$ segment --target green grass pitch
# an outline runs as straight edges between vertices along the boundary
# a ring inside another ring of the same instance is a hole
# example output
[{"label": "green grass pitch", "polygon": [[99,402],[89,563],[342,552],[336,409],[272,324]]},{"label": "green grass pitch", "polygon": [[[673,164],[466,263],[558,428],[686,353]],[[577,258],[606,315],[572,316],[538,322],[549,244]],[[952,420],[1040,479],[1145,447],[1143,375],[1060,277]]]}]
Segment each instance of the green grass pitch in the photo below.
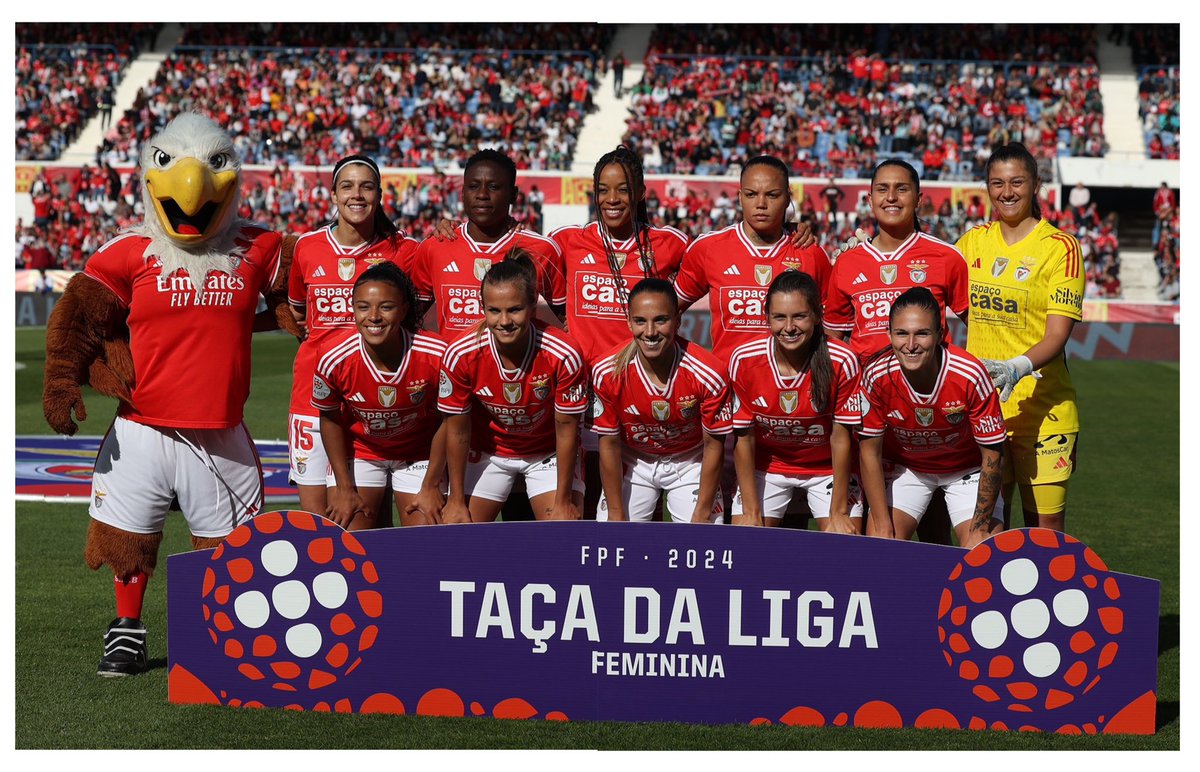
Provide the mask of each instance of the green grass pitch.
[{"label": "green grass pitch", "polygon": [[[1179,577],[1179,369],[1176,363],[1072,362],[1084,428],[1080,444],[1078,472],[1071,482],[1068,528],[1117,571],[1155,578],[1162,583],[1159,635],[1158,732],[1154,737],[1113,736],[1073,737],[1023,733],[928,730],[874,730],[588,722],[569,723],[320,714],[167,704],[165,555],[189,549],[187,532],[178,516],[168,520],[161,567],[147,594],[145,621],[150,631],[151,672],[133,679],[101,679],[94,674],[104,628],[114,613],[109,574],[87,570],[81,558],[87,522],[86,506],[19,502],[15,509],[15,747],[19,749],[144,748],[534,748],[637,750],[677,749],[777,750],[798,749],[1129,749],[1180,749]],[[279,335],[259,335],[255,339],[253,387],[246,418],[251,434],[262,439],[286,438],[286,416],[294,342]],[[24,328],[16,332],[16,357],[25,367],[16,372],[15,433],[48,433],[40,408],[44,331]],[[88,419],[81,428],[83,434],[103,435],[113,414],[113,403],[87,392]]]}]

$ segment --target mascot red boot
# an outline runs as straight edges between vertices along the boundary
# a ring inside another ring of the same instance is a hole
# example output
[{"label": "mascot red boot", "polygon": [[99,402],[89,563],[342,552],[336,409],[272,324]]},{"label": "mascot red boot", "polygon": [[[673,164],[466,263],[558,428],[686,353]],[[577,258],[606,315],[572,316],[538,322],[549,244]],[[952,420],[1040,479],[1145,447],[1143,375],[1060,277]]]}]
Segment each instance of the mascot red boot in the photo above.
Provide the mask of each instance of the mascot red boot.
[{"label": "mascot red boot", "polygon": [[254,446],[242,422],[250,375],[250,344],[260,294],[266,298],[270,314],[298,333],[286,305],[287,267],[280,236],[237,218],[241,166],[230,138],[211,119],[191,113],[180,115],[142,147],[141,160],[145,223],[105,244],[70,282],[48,321],[43,411],[51,428],[72,435],[78,428],[72,417],[87,418],[80,387],[83,382],[120,400],[119,410],[100,448],[94,471],[85,561],[94,570],[106,563],[115,576],[116,616],[106,632],[98,673],[103,676],[134,675],[147,669],[146,629],[140,620],[146,583],[154,571],[165,518],[174,499],[185,516],[195,549],[210,548],[259,511],[262,503],[262,473]]}]

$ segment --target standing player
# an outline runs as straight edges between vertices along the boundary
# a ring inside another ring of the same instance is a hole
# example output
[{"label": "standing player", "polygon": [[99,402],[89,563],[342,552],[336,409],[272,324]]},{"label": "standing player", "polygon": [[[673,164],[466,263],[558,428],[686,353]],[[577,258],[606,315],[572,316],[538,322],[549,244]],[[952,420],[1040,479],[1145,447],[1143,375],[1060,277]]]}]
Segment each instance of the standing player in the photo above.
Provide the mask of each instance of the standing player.
[{"label": "standing player", "polygon": [[496,519],[518,476],[524,478],[534,516],[538,519],[579,519],[583,488],[578,461],[578,422],[586,407],[585,369],[580,349],[568,334],[535,320],[537,276],[531,256],[517,248],[485,273],[479,291],[485,318],[448,345],[440,373],[438,407],[444,414],[449,492],[442,514],[443,522],[489,522]]},{"label": "standing player", "polygon": [[355,154],[339,160],[333,170],[333,198],[337,216],[332,224],[297,238],[289,281],[289,301],[295,317],[308,331],[295,357],[289,416],[290,479],[296,484],[302,510],[320,514],[326,513],[329,465],[319,426],[318,410],[312,404],[314,373],[320,348],[334,338],[343,336],[354,327],[351,293],[356,279],[371,266],[391,261],[403,267],[417,250],[417,242],[400,233],[381,208],[380,172],[372,158]]},{"label": "standing player", "polygon": [[743,220],[723,229],[701,235],[687,248],[674,284],[684,310],[708,293],[712,319],[712,353],[725,363],[735,347],[767,331],[763,307],[767,287],[778,274],[789,269],[803,271],[816,279],[824,297],[832,268],[825,253],[816,243],[804,248],[797,248],[800,237],[786,233],[784,225],[790,198],[788,167],[776,157],[759,155],[747,161],[741,172],[739,194]]},{"label": "standing player", "polygon": [[628,326],[634,339],[597,361],[593,369],[594,430],[598,435],[603,494],[597,520],[649,520],[662,493],[667,492],[667,509],[675,522],[721,522],[724,507],[719,490],[724,438],[732,429],[728,385],[722,373],[723,366],[712,354],[676,335],[680,320],[679,301],[669,281],[650,277],[639,282],[630,293]]},{"label": "standing player", "polygon": [[[599,158],[594,170],[593,182],[598,213],[597,221],[581,226],[565,226],[554,231],[551,236],[559,246],[562,254],[561,270],[567,286],[566,329],[577,331],[576,338],[590,367],[600,356],[628,339],[628,288],[642,278],[655,277],[667,279],[677,271],[689,239],[675,228],[650,226],[646,209],[643,167],[639,156],[623,145]],[[582,441],[586,484],[584,517],[594,518],[600,485],[596,453],[598,446],[595,433],[585,428]]]},{"label": "standing player", "polygon": [[921,232],[916,213],[920,195],[919,178],[913,166],[896,159],[887,159],[875,167],[871,182],[871,207],[879,229],[874,238],[842,253],[834,265],[825,313],[825,325],[834,337],[848,341],[862,362],[889,345],[888,321],[891,303],[907,289],[918,286],[929,288],[940,305],[965,318],[968,307],[967,278],[961,254],[952,246]]},{"label": "standing player", "polygon": [[845,343],[827,338],[823,329],[819,288],[814,278],[804,273],[788,270],[774,279],[767,291],[766,312],[769,334],[733,350],[729,371],[734,393],[733,423],[735,435],[734,461],[739,485],[730,509],[734,524],[779,525],[797,487],[806,491],[809,509],[822,531],[853,534],[862,532],[862,508],[852,475],[852,432],[862,420],[858,393],[860,372],[857,358]]},{"label": "standing player", "polygon": [[1065,346],[1076,322],[1081,320],[1085,279],[1078,240],[1042,220],[1037,195],[1039,184],[1036,161],[1024,146],[1015,142],[994,150],[986,166],[988,191],[997,220],[969,231],[957,242],[969,267],[972,317],[967,340],[968,351],[983,359],[1000,393],[1009,440],[1005,474],[1005,502],[1011,507],[1013,483],[1019,489],[1025,525],[1064,530],[1067,483],[1075,467],[1079,424],[1075,391],[1067,369]]},{"label": "standing player", "polygon": [[349,530],[390,526],[391,514],[382,510],[389,477],[402,526],[437,523],[442,503],[440,486],[445,465],[443,433],[439,429],[440,417],[433,397],[446,344],[435,333],[416,329],[418,322],[415,294],[409,279],[394,263],[384,262],[367,269],[353,285],[352,303],[357,331],[322,348],[312,383],[312,406],[320,411],[320,431],[331,469],[329,518]]},{"label": "standing player", "polygon": [[541,294],[557,316],[562,319],[567,292],[559,267],[561,255],[557,244],[549,238],[527,230],[519,230],[509,211],[517,195],[515,163],[506,155],[494,149],[484,149],[469,158],[464,171],[462,201],[467,220],[443,240],[427,239],[417,248],[410,273],[419,298],[424,303],[437,303],[438,330],[447,338],[474,327],[484,316],[480,303],[479,283],[493,264],[501,261],[510,250],[521,248],[533,260],[537,274],[537,292]]},{"label": "standing player", "polygon": [[915,287],[901,294],[892,304],[889,317],[890,347],[880,352],[863,367],[862,390],[865,401],[860,446],[863,487],[870,507],[868,534],[909,540],[936,490],[942,490],[960,546],[970,549],[1002,528],[1000,492],[1004,423],[995,389],[985,368],[976,358],[944,340],[943,311],[929,288]]}]

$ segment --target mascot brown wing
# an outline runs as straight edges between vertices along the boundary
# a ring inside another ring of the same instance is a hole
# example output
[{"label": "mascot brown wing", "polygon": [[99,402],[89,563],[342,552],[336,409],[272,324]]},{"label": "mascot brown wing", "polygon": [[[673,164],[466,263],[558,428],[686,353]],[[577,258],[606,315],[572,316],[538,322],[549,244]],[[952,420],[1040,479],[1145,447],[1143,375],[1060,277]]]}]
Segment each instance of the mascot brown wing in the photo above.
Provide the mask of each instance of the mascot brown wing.
[{"label": "mascot brown wing", "polygon": [[80,385],[88,382],[101,393],[128,402],[131,398],[134,374],[125,325],[126,310],[112,292],[95,280],[83,274],[78,274],[71,279],[48,320],[43,400],[44,415],[49,425],[60,434],[73,435],[79,428],[71,417],[87,420]]},{"label": "mascot brown wing", "polygon": [[274,283],[264,298],[269,313],[265,315],[273,318],[274,323],[264,327],[256,322],[255,331],[267,329],[281,329],[301,340],[305,338],[305,333],[297,323],[288,302],[288,277],[296,243],[299,237],[295,235],[288,235],[283,238],[279,266]]}]

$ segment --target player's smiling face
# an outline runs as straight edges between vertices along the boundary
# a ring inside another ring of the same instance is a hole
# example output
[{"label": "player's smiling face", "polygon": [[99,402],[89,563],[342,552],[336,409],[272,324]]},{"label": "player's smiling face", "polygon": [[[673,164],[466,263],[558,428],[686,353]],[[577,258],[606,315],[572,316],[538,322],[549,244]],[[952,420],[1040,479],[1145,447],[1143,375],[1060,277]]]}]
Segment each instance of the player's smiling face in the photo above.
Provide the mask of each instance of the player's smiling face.
[{"label": "player's smiling face", "polygon": [[485,283],[482,290],[485,322],[498,345],[510,346],[524,342],[534,315],[534,304],[527,295],[526,289],[520,281],[505,281],[497,284]]},{"label": "player's smiling face", "polygon": [[988,191],[991,203],[999,219],[1008,224],[1017,224],[1031,216],[1035,181],[1022,162],[1014,161],[998,161],[992,164],[988,171]]},{"label": "player's smiling face", "polygon": [[656,292],[643,292],[630,301],[628,323],[639,354],[646,361],[652,363],[670,352],[673,357],[674,342],[680,321],[680,313],[667,294]]},{"label": "player's smiling face", "polygon": [[491,161],[481,161],[471,166],[464,175],[462,200],[465,212],[469,220],[478,228],[489,231],[500,226],[506,222],[515,196],[516,186],[507,171]]},{"label": "player's smiling face", "polygon": [[941,341],[941,335],[937,318],[927,310],[916,306],[907,306],[895,312],[890,328],[890,341],[897,360],[906,373],[919,374],[928,374],[934,372],[938,366],[938,352]]},{"label": "player's smiling face", "polygon": [[802,292],[778,292],[769,296],[767,312],[768,327],[780,350],[791,352],[799,352],[812,341],[814,332],[819,322],[819,318]]},{"label": "player's smiling face", "polygon": [[918,204],[919,188],[906,169],[899,166],[889,165],[879,170],[876,174],[871,186],[871,203],[873,215],[882,229],[894,234],[898,232],[911,233],[914,227],[914,219]]},{"label": "player's smiling face", "polygon": [[777,239],[781,234],[790,198],[786,177],[777,169],[764,164],[755,164],[743,172],[740,183],[739,198],[744,222],[762,237],[769,239]]},{"label": "player's smiling face", "polygon": [[623,237],[628,237],[634,219],[636,202],[645,196],[645,189],[634,190],[631,182],[627,179],[624,167],[617,163],[612,163],[605,166],[600,172],[595,193],[599,214],[606,228],[611,232]]},{"label": "player's smiling face", "polygon": [[343,168],[334,184],[334,198],[339,222],[358,228],[372,224],[380,199],[380,189],[373,173],[367,166],[357,163],[352,163]]},{"label": "player's smiling face", "polygon": [[390,283],[378,281],[370,281],[359,285],[353,291],[353,304],[356,326],[366,342],[373,347],[379,347],[400,340],[401,325],[408,312],[408,305],[401,291]]}]

